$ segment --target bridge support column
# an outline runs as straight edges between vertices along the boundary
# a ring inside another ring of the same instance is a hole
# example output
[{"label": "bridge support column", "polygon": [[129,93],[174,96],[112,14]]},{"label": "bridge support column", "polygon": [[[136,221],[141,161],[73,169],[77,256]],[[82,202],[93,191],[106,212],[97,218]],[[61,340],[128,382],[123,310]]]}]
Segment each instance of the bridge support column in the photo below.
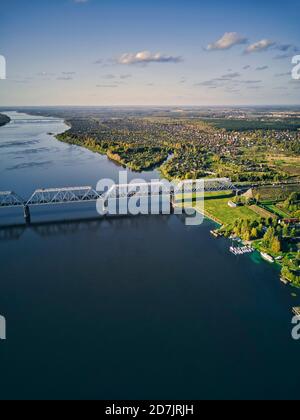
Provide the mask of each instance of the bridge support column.
[{"label": "bridge support column", "polygon": [[31,222],[31,217],[30,210],[29,206],[25,205],[24,208],[24,218],[27,225],[29,225]]},{"label": "bridge support column", "polygon": [[170,197],[170,213],[171,215],[175,213],[175,196],[174,192],[171,192]]}]

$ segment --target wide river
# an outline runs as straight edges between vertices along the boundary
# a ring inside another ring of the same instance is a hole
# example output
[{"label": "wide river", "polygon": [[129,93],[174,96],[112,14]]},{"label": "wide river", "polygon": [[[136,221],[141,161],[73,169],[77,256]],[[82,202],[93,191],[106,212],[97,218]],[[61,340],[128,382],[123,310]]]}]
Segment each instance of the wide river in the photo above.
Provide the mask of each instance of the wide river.
[{"label": "wide river", "polygon": [[[300,358],[300,341],[292,340],[292,307],[299,305],[299,297],[292,297],[293,290],[279,283],[278,270],[255,255],[236,258],[230,254],[228,240],[215,240],[209,233],[213,223],[207,221],[199,227],[187,227],[179,216],[147,216],[78,221],[59,223],[54,221],[62,217],[76,219],[95,209],[73,209],[44,208],[33,211],[33,226],[0,229],[0,314],[5,316],[7,324],[7,341],[0,341],[0,399],[8,398],[125,399],[190,399],[299,398]],[[68,129],[61,120],[10,113],[12,123],[0,128],[0,190],[13,190],[25,198],[36,188],[95,185],[100,178],[118,179],[119,168],[104,157],[78,147],[58,142],[48,133],[59,133]],[[0,210],[1,224],[22,222],[22,210]],[[129,178],[140,177],[150,179],[159,175],[154,172],[145,174],[129,173]],[[41,221],[55,220],[47,224]]]}]

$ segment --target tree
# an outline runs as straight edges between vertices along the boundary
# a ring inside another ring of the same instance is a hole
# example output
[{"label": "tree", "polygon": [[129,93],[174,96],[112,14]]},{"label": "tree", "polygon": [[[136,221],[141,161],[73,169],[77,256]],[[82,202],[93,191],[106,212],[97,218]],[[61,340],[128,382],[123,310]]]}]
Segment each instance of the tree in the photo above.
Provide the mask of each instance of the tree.
[{"label": "tree", "polygon": [[260,201],[261,197],[259,193],[257,193],[255,197],[255,198],[257,205]]},{"label": "tree", "polygon": [[289,229],[288,225],[285,224],[283,228],[283,232],[282,230],[283,237],[287,238],[288,236],[289,238]]},{"label": "tree", "polygon": [[271,250],[276,254],[280,253],[282,248],[281,247],[281,242],[279,238],[278,237],[274,237],[271,243]]},{"label": "tree", "polygon": [[265,247],[270,248],[275,235],[275,229],[272,227],[270,227],[265,234],[263,240]]},{"label": "tree", "polygon": [[251,239],[250,232],[247,230],[245,230],[243,234],[243,239],[246,241],[250,241]]},{"label": "tree", "polygon": [[251,238],[255,240],[256,239],[258,238],[258,232],[257,228],[253,227],[251,231]]}]

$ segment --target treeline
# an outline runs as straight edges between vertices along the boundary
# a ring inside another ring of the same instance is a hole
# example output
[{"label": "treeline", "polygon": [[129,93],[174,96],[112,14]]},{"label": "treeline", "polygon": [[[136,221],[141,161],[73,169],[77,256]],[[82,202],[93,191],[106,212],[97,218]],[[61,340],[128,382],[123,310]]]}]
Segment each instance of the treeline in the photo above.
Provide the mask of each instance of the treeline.
[{"label": "treeline", "polygon": [[298,192],[293,192],[289,197],[281,206],[284,210],[291,214],[292,216],[296,218],[300,217],[300,193]]},{"label": "treeline", "polygon": [[269,251],[273,254],[278,254],[283,251],[289,250],[289,247],[293,247],[292,241],[297,237],[298,233],[296,228],[283,223],[279,224],[277,218],[263,218],[253,221],[240,219],[236,220],[233,224],[222,227],[220,231],[227,237],[233,236],[239,237],[245,241],[250,241],[261,240],[261,245],[265,251]]},{"label": "treeline", "polygon": [[211,124],[216,128],[225,129],[228,131],[238,131],[243,132],[243,131],[266,130],[277,130],[281,131],[286,130],[296,131],[300,129],[300,124],[299,120],[295,119],[286,119],[279,121],[274,119],[266,120],[260,120],[254,119],[242,120],[238,119],[236,120],[223,118],[225,119],[205,119],[204,121]]},{"label": "treeline", "polygon": [[298,287],[300,287],[300,274],[299,270],[293,270],[288,267],[289,266],[284,266],[282,269],[281,274],[284,279],[287,280],[295,286]]}]

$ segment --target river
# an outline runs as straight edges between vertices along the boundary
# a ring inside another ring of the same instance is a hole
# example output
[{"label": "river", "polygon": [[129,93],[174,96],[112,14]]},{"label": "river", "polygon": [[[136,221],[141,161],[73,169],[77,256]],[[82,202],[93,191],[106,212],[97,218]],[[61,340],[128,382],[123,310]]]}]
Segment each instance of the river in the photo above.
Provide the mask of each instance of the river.
[{"label": "river", "polygon": [[[291,307],[299,304],[299,299],[292,296],[293,290],[282,285],[278,279],[278,270],[254,256],[234,257],[229,251],[229,242],[224,239],[216,240],[209,234],[212,224],[209,220],[199,227],[187,227],[179,216],[149,216],[69,221],[80,216],[79,209],[66,209],[66,222],[58,223],[59,209],[36,209],[32,217],[37,223],[30,227],[17,226],[0,230],[0,314],[5,316],[7,324],[7,341],[0,341],[0,399],[257,399],[299,399],[300,342],[291,338]],[[36,117],[9,112],[12,122],[0,129],[0,190],[13,190],[24,197],[37,188],[94,185],[103,177],[117,180],[120,168],[106,158],[81,148],[58,142],[50,133],[60,133],[68,128],[60,119]],[[1,223],[22,222],[21,210],[0,210]],[[128,173],[129,179],[137,177],[151,179],[159,176],[154,172],[142,174]],[[50,219],[53,223],[41,223]]]}]

